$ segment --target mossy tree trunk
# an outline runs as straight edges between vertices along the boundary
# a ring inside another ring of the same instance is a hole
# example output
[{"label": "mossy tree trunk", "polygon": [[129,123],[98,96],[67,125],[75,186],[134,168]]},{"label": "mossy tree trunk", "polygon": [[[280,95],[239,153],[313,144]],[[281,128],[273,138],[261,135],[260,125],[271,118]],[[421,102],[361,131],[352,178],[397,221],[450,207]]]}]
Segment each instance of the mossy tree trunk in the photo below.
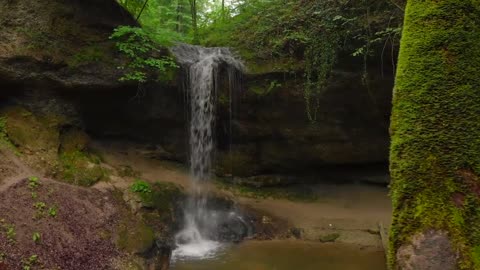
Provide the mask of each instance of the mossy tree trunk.
[{"label": "mossy tree trunk", "polygon": [[392,138],[390,164],[392,178],[391,191],[394,210],[390,239],[389,264],[391,269],[480,269],[480,42],[480,0],[408,0],[393,102],[391,129]]}]

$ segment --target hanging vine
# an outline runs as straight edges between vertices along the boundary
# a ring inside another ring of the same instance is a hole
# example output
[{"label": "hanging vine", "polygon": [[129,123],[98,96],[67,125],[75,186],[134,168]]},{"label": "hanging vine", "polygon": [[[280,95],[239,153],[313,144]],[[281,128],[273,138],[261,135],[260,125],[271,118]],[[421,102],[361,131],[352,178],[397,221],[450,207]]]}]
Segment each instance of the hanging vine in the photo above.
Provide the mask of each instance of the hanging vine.
[{"label": "hanging vine", "polygon": [[325,35],[313,38],[305,53],[305,57],[306,61],[305,66],[305,78],[304,95],[306,106],[307,117],[311,123],[316,123],[318,116],[318,112],[320,108],[320,101],[337,58],[338,37],[336,35],[325,33]]}]

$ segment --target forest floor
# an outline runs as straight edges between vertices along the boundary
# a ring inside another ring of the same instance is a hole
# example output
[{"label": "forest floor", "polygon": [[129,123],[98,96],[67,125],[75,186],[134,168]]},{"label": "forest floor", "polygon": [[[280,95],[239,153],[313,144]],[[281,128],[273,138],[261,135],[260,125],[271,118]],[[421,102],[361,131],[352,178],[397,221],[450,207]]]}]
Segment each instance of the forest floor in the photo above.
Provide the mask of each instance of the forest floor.
[{"label": "forest floor", "polygon": [[22,269],[111,269],[108,262],[112,262],[122,255],[116,247],[113,241],[104,241],[113,234],[118,217],[117,204],[111,193],[93,189],[79,187],[44,178],[26,165],[10,150],[0,149],[0,270]]},{"label": "forest floor", "polygon": [[[209,191],[233,198],[238,203],[263,212],[280,219],[287,220],[298,232],[303,240],[309,240],[325,242],[336,242],[380,249],[384,249],[380,235],[380,224],[387,228],[391,221],[391,204],[386,187],[362,184],[338,184],[328,183],[311,185],[309,188],[313,191],[316,199],[311,201],[301,201],[278,198],[257,198],[250,196],[242,196],[231,190],[223,189],[221,185],[209,182]],[[145,147],[140,145],[122,142],[96,143],[96,149],[107,163],[114,167],[124,167],[133,168],[136,174],[144,180],[152,182],[158,181],[171,182],[182,186],[188,190],[189,182],[189,170],[179,163],[158,160],[147,157]],[[110,183],[117,185],[123,185],[120,183]]]}]

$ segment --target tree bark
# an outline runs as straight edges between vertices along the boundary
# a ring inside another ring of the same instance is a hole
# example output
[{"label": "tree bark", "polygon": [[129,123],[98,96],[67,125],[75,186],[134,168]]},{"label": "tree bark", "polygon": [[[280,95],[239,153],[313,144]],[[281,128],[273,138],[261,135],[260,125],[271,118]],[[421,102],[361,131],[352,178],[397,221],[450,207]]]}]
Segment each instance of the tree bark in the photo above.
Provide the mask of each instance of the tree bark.
[{"label": "tree bark", "polygon": [[136,16],[136,21],[138,22],[144,10],[147,5],[149,0],[145,0],[145,1],[137,17]]},{"label": "tree bark", "polygon": [[176,32],[181,33],[182,31],[182,15],[183,9],[182,11],[183,5],[183,4],[181,0],[178,0],[177,4],[177,8],[176,10],[177,14],[176,19]]},{"label": "tree bark", "polygon": [[222,4],[221,9],[222,7],[221,11],[222,9],[222,19],[226,18],[225,17],[225,0],[222,0]]},{"label": "tree bark", "polygon": [[391,194],[393,205],[393,222],[390,233],[389,263],[390,269],[429,269],[433,270],[464,269],[480,269],[480,42],[480,0],[408,0],[407,5],[394,93],[391,126],[390,172],[392,177]]},{"label": "tree bark", "polygon": [[191,8],[192,25],[193,31],[193,42],[194,44],[198,44],[199,42],[198,31],[197,12],[197,4],[196,0],[189,0]]}]

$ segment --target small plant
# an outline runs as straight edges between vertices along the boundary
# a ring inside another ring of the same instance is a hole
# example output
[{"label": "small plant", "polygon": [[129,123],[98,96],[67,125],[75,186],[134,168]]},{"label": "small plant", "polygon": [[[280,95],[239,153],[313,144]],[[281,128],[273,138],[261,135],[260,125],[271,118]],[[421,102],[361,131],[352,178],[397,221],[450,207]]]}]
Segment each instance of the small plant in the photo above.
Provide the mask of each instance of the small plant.
[{"label": "small plant", "polygon": [[47,205],[43,202],[35,202],[33,206],[37,211],[36,210],[36,215],[32,218],[35,219],[39,219],[45,216],[45,214],[44,210],[46,209]]},{"label": "small plant", "polygon": [[147,182],[137,179],[132,185],[130,190],[136,193],[143,193],[141,194],[151,193],[152,191],[150,184],[147,183]]},{"label": "small plant", "polygon": [[31,194],[32,199],[36,199],[38,196],[38,194],[37,193],[32,191]]},{"label": "small plant", "polygon": [[36,208],[36,209],[41,211],[46,208],[46,204],[43,202],[37,202],[34,204],[34,208]]},{"label": "small plant", "polygon": [[57,215],[58,210],[57,207],[50,207],[48,210],[48,215],[52,217],[56,217]]},{"label": "small plant", "polygon": [[26,259],[22,259],[22,269],[25,270],[31,270],[33,265],[37,264],[38,260],[38,255],[35,255],[35,254]]},{"label": "small plant", "polygon": [[0,252],[0,262],[3,262],[5,260],[6,256],[6,254],[2,252]]},{"label": "small plant", "polygon": [[8,224],[3,227],[7,230],[6,231],[7,239],[11,242],[15,242],[16,237],[16,233],[15,226],[12,224]]},{"label": "small plant", "polygon": [[34,232],[32,236],[32,240],[36,243],[39,243],[41,239],[41,234],[38,232]]},{"label": "small plant", "polygon": [[28,185],[31,190],[35,190],[40,184],[39,178],[34,176],[28,178],[29,182]]}]

